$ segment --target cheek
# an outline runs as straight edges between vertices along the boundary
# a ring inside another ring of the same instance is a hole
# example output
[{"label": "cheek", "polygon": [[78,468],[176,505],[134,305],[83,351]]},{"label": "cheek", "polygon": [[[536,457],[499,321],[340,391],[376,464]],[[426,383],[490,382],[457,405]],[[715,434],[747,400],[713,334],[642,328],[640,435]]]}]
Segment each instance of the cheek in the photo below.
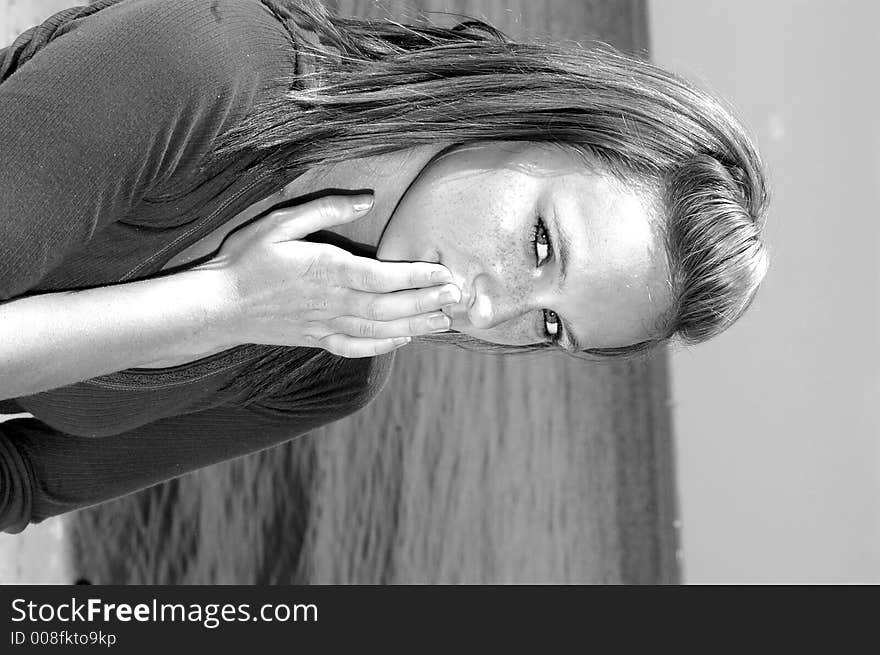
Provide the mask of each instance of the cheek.
[{"label": "cheek", "polygon": [[524,262],[525,246],[528,242],[533,202],[529,180],[510,174],[497,173],[492,175],[476,176],[452,193],[447,216],[447,234],[455,237],[462,247],[472,251],[475,259],[494,268],[499,274],[505,271],[512,272],[514,268],[520,268]]},{"label": "cheek", "polygon": [[526,314],[487,330],[465,329],[461,331],[470,336],[491,343],[506,345],[514,345],[518,346],[531,345],[539,341],[534,335],[534,331],[531,325],[531,318]]}]

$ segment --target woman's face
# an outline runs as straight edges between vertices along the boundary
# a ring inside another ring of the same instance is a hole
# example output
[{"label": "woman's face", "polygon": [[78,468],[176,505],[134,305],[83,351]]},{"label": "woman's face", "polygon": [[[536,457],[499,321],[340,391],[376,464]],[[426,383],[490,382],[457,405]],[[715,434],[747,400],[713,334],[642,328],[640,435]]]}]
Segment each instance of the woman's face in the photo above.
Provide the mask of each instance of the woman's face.
[{"label": "woman's face", "polygon": [[660,236],[653,227],[650,206],[637,194],[624,188],[610,176],[588,170],[578,155],[570,150],[546,144],[506,142],[456,148],[436,158],[426,165],[404,194],[390,218],[378,246],[377,259],[389,261],[424,261],[442,263],[452,272],[463,295],[460,302],[444,310],[453,320],[452,329],[484,341],[512,345],[526,345],[559,339],[560,347],[577,349],[626,346],[655,336],[653,326],[670,301],[665,254]]}]

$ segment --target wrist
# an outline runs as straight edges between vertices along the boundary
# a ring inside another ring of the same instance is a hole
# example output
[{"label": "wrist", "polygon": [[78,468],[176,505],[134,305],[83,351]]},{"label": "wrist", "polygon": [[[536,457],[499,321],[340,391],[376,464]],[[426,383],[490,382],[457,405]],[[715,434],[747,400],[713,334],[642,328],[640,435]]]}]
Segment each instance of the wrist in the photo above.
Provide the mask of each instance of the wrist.
[{"label": "wrist", "polygon": [[247,341],[242,338],[242,331],[236,327],[239,323],[240,307],[234,287],[220,268],[212,266],[208,264],[191,269],[182,274],[188,276],[186,293],[196,300],[197,321],[199,336],[198,340],[202,347],[211,353],[235,347]]}]

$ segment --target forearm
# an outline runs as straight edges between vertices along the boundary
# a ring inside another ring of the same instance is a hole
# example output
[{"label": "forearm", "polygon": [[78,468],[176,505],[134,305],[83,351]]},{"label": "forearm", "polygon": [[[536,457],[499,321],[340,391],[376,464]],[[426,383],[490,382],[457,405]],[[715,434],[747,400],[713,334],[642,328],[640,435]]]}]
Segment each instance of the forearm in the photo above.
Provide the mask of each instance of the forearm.
[{"label": "forearm", "polygon": [[13,398],[37,393],[112,372],[165,360],[194,359],[237,345],[224,329],[230,310],[220,278],[208,270],[193,269],[171,275],[128,283],[78,291],[43,294],[12,300],[0,305],[0,398]]},{"label": "forearm", "polygon": [[81,436],[60,432],[33,418],[14,419],[0,424],[0,523],[0,531],[19,532],[30,523],[122,496],[215,463],[237,457],[279,444],[328,422],[328,416],[289,417],[285,420],[272,420],[248,408],[226,406],[189,414],[168,417],[123,433],[98,438]]}]

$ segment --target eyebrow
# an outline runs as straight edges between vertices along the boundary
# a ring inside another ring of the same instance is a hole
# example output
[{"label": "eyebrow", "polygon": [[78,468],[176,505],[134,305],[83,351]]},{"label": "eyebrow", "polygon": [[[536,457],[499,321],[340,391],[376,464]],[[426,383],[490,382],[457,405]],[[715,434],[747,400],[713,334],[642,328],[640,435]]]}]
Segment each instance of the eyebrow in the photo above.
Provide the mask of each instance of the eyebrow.
[{"label": "eyebrow", "polygon": [[[559,213],[554,206],[553,217],[553,222],[555,231],[557,236],[556,240],[557,246],[556,250],[560,261],[560,279],[559,286],[561,287],[566,278],[569,259],[568,254],[573,250],[571,237],[564,229],[559,219]],[[564,336],[560,341],[561,348],[569,352],[578,352],[582,350],[582,345],[563,317],[560,316],[563,327]]]}]

